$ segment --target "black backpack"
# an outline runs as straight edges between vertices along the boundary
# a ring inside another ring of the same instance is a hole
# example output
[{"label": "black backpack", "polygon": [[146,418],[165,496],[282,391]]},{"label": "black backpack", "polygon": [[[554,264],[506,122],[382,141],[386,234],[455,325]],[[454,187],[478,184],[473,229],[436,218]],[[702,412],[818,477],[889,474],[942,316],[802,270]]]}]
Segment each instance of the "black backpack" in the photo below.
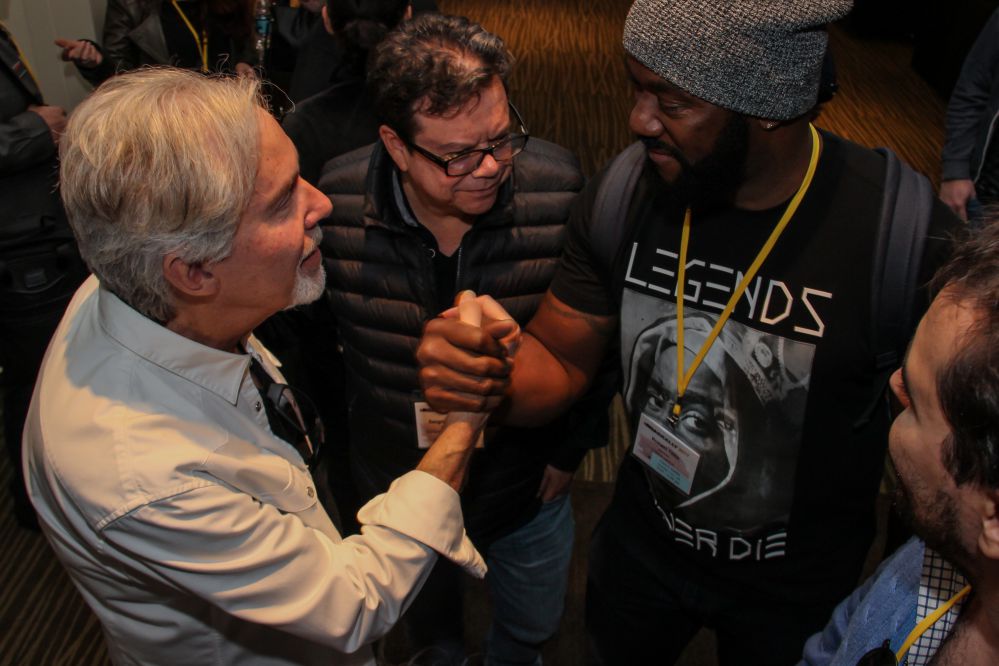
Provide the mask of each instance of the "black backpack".
[{"label": "black backpack", "polygon": [[[886,165],[884,189],[877,240],[874,251],[872,290],[870,301],[875,370],[884,382],[901,363],[912,332],[921,313],[915,303],[922,256],[935,196],[928,179],[901,161],[889,148],[877,148],[877,152],[884,156]],[[646,162],[645,144],[636,141],[616,157],[608,168],[596,194],[592,215],[590,235],[591,246],[600,264],[610,273],[626,230],[625,218],[633,193]],[[877,402],[858,419],[857,426],[866,423],[877,406]]]}]

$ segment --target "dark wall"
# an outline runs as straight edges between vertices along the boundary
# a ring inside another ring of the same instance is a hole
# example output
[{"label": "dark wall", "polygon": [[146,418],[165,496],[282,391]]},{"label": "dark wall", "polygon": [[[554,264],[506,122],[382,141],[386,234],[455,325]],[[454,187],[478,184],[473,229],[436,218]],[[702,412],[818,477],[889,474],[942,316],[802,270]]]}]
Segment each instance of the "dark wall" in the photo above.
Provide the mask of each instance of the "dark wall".
[{"label": "dark wall", "polygon": [[944,99],[948,99],[965,57],[987,20],[999,5],[999,0],[950,0],[946,2],[921,2],[924,6],[918,15],[919,21],[915,31],[913,66]]},{"label": "dark wall", "polygon": [[947,99],[958,76],[965,56],[988,18],[999,5],[999,0],[856,0],[848,22],[849,28],[860,37],[911,40],[913,44],[913,66],[943,99]]}]

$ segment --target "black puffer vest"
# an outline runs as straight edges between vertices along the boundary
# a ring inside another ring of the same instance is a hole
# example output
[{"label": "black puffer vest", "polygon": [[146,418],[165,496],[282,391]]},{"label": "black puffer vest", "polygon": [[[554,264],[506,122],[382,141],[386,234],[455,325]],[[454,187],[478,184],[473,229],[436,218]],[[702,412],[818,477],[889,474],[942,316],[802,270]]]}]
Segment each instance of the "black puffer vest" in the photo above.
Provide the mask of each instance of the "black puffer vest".
[{"label": "black puffer vest", "polygon": [[[433,257],[417,231],[401,219],[393,195],[394,164],[380,142],[334,159],[324,167],[319,189],[332,196],[334,212],[324,223],[323,247],[332,305],[338,321],[346,369],[352,466],[363,497],[383,491],[395,477],[413,468],[423,455],[417,444],[414,403],[422,399],[414,356],[425,321],[438,315]],[[494,296],[522,326],[531,318],[553,276],[562,249],[570,205],[584,181],[574,155],[558,146],[532,138],[525,151],[515,158],[513,173],[501,189],[496,205],[465,234],[459,250],[456,287]],[[560,422],[534,429],[502,428],[488,435],[486,449],[477,453],[463,497],[469,533],[483,541],[508,532],[530,519],[537,510],[536,491],[551,449],[559,445],[564,430]]]}]

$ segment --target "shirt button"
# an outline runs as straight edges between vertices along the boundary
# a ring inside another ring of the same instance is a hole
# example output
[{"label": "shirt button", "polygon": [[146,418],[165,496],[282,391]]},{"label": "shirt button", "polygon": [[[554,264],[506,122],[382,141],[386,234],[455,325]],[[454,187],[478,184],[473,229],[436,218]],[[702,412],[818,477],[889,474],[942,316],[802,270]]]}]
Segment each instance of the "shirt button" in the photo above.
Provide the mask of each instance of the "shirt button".
[{"label": "shirt button", "polygon": [[257,401],[254,406],[255,409],[258,413],[262,408],[262,403],[259,401]]},{"label": "shirt button", "polygon": [[315,496],[315,492],[313,488],[311,487],[307,487],[307,494],[309,498],[313,498]]}]

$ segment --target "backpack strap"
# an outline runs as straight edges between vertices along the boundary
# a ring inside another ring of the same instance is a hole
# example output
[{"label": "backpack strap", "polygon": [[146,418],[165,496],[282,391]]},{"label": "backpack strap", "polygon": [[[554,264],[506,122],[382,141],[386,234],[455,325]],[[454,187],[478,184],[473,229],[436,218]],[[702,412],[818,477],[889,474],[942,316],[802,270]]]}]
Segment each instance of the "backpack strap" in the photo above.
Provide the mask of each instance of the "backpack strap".
[{"label": "backpack strap", "polygon": [[922,258],[935,196],[928,179],[902,162],[890,149],[879,147],[876,151],[885,156],[886,170],[881,212],[872,268],[871,319],[872,346],[878,393],[872,403],[854,423],[854,428],[860,428],[867,424],[879,407],[888,408],[886,388],[889,377],[901,365],[909,340],[916,325],[918,283]]},{"label": "backpack strap", "polygon": [[886,167],[884,193],[872,274],[872,336],[876,369],[893,371],[902,361],[906,347],[916,324],[918,283],[925,242],[933,207],[934,194],[928,179],[905,164],[888,148],[880,148],[876,150],[885,157]]},{"label": "backpack strap", "polygon": [[613,263],[625,234],[625,222],[629,205],[636,186],[645,164],[646,151],[643,143],[639,141],[630,145],[612,161],[598,187],[592,212],[590,231],[591,248],[595,257],[608,274],[612,271]]}]

